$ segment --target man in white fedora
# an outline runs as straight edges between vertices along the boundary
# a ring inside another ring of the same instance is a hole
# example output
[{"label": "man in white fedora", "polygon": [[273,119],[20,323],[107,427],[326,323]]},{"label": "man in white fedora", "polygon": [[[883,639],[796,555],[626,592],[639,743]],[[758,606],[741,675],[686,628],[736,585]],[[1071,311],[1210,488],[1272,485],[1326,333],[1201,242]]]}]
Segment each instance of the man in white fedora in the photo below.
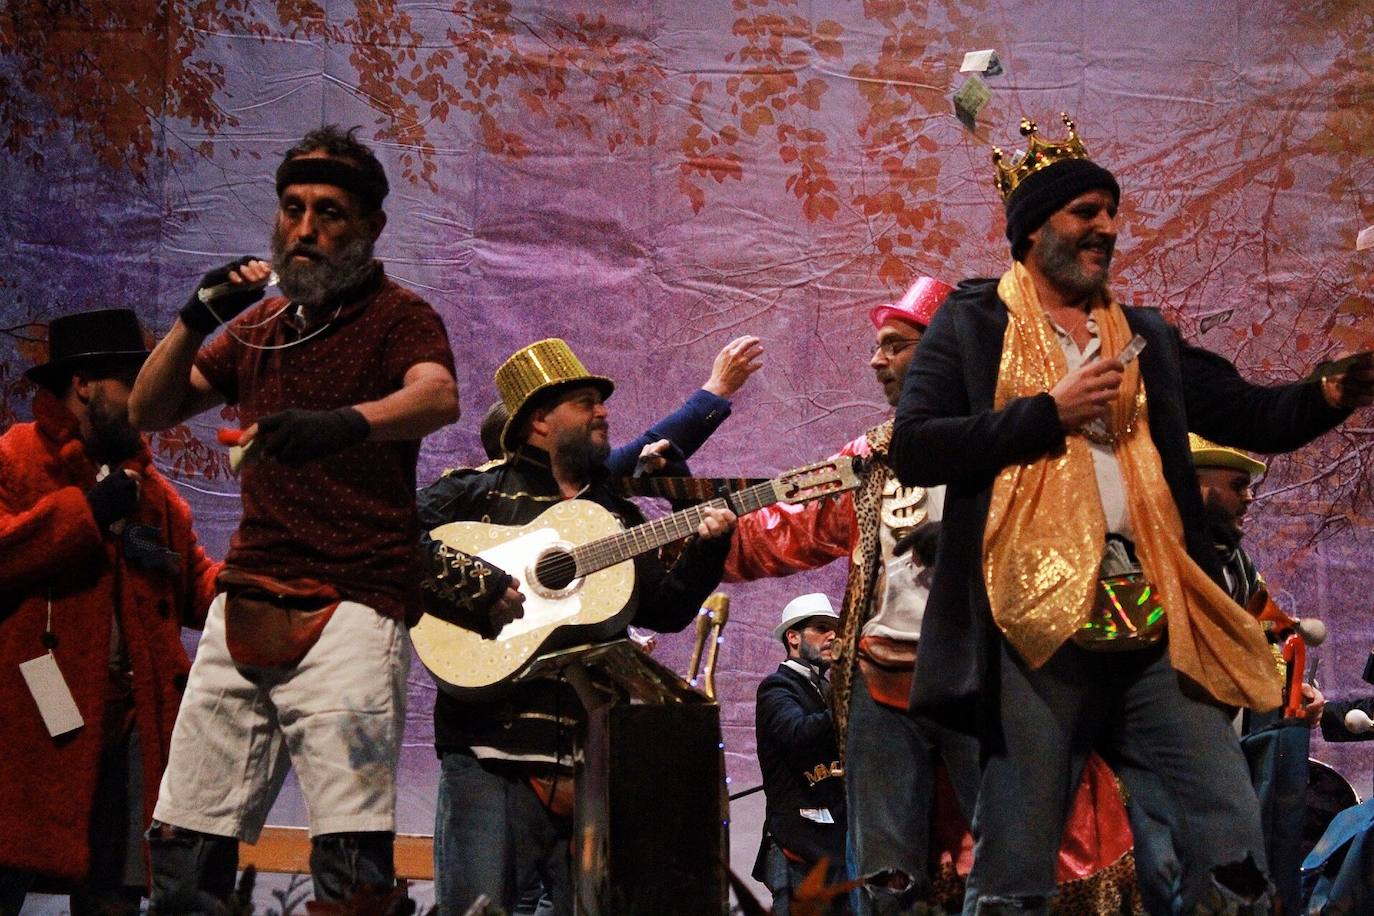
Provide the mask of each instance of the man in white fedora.
[{"label": "man in white fedora", "polygon": [[797,597],[787,604],[773,633],[786,649],[787,657],[758,687],[756,707],[756,743],[766,800],[765,829],[753,876],[766,884],[773,895],[773,913],[786,915],[789,911],[793,891],[822,858],[829,861],[828,884],[844,877],[846,816],[843,776],[831,708],[831,686],[825,675],[832,662],[839,618],[826,594],[814,593]]}]

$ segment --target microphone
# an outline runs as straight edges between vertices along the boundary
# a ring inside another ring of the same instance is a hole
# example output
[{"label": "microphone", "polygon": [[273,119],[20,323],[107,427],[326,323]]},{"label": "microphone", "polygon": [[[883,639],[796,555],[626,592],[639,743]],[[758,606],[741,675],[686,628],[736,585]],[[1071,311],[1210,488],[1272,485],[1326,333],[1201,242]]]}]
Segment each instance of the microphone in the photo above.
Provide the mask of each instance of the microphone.
[{"label": "microphone", "polygon": [[199,289],[195,294],[200,302],[207,305],[227,295],[254,289],[264,289],[269,286],[274,286],[278,284],[278,276],[274,270],[265,280],[259,283],[246,284],[228,281]]},{"label": "microphone", "polygon": [[1344,725],[1351,734],[1364,734],[1374,729],[1374,720],[1361,709],[1355,708],[1347,712],[1344,718]]},{"label": "microphone", "polygon": [[1297,621],[1296,630],[1306,644],[1313,647],[1320,646],[1327,637],[1327,628],[1322,620],[1315,618],[1304,618]]}]

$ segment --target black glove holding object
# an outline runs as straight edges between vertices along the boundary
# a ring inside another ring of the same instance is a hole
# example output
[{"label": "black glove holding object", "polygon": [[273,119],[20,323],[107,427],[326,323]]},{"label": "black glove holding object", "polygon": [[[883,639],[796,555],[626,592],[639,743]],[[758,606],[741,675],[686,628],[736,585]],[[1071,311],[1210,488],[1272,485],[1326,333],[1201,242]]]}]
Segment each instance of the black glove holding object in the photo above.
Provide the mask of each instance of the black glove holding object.
[{"label": "black glove holding object", "polygon": [[133,514],[138,507],[139,485],[137,479],[127,476],[121,469],[112,472],[85,493],[86,498],[98,527],[103,531],[115,522]]},{"label": "black glove holding object", "polygon": [[229,274],[253,261],[263,260],[256,256],[243,256],[205,274],[197,287],[179,313],[180,320],[191,330],[201,334],[210,334],[221,324],[237,316],[250,306],[263,298],[265,290],[262,285],[246,285],[239,291],[221,293],[213,298],[208,306],[199,299],[200,290],[230,282]]},{"label": "black glove holding object", "polygon": [[292,408],[268,415],[257,421],[258,429],[253,446],[261,455],[291,466],[335,454],[366,440],[371,430],[369,422],[354,407],[342,407],[337,409],[315,411]]}]

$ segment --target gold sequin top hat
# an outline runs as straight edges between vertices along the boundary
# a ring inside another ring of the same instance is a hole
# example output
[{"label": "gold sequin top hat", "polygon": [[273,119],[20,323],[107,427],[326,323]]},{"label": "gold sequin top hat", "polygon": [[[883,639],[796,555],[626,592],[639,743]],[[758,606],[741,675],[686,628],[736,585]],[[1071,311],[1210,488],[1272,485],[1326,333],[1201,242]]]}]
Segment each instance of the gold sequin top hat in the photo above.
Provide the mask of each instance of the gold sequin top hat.
[{"label": "gold sequin top hat", "polygon": [[510,416],[502,430],[501,441],[506,451],[512,451],[520,444],[512,441],[528,412],[540,396],[564,388],[590,385],[599,389],[603,398],[609,398],[614,389],[614,381],[605,377],[591,374],[562,338],[549,338],[526,346],[509,357],[495,373],[495,385]]},{"label": "gold sequin top hat", "polygon": [[1267,467],[1266,463],[1249,455],[1242,451],[1216,444],[1194,433],[1189,433],[1189,444],[1194,466],[1198,468],[1221,468],[1239,471],[1254,477],[1264,473]]}]

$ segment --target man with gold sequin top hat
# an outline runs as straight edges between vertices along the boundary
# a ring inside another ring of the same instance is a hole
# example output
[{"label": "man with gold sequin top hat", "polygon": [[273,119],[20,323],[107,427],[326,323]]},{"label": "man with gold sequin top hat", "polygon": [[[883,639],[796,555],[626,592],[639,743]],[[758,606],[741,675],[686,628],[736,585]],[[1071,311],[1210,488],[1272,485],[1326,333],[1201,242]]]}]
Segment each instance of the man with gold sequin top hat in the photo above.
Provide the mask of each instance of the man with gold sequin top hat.
[{"label": "man with gold sequin top hat", "polygon": [[[1207,526],[1186,439],[1190,429],[1220,444],[1270,453],[1298,448],[1374,400],[1374,365],[1368,360],[1318,381],[1268,387],[1248,384],[1225,358],[1186,343],[1155,309],[1121,306],[1108,289],[1121,189],[1114,174],[1091,160],[1067,115],[1065,140],[1045,141],[1030,121],[1021,122],[1029,149],[1008,161],[994,151],[996,182],[1003,199],[1013,264],[1001,278],[964,281],[923,337],[897,407],[891,452],[897,475],[907,485],[948,484],[940,548],[913,684],[912,707],[978,732],[983,758],[966,913],[1045,912],[1054,893],[1054,854],[1063,830],[1068,798],[1090,749],[1101,752],[1132,793],[1156,791],[1172,818],[1184,909],[1232,904],[1240,912],[1268,912],[1269,888],[1258,806],[1229,716],[1233,707],[1275,708],[1280,696],[1260,625],[1229,597]],[[1133,361],[1118,359],[1137,334],[1146,346]]]},{"label": "man with gold sequin top hat", "polygon": [[[514,909],[523,890],[542,882],[559,914],[574,912],[568,842],[572,831],[571,791],[577,736],[585,717],[579,697],[564,679],[532,678],[513,684],[493,699],[467,700],[440,689],[434,710],[435,744],[442,764],[435,827],[436,901],[441,914],[464,913],[480,894],[509,911]],[[645,520],[636,506],[613,491],[607,476],[609,417],[606,401],[615,388],[611,379],[590,373],[563,339],[546,339],[516,351],[497,371],[494,382],[510,415],[500,435],[507,459],[483,470],[459,469],[423,489],[418,497],[421,523],[428,530],[453,521],[480,521],[497,525],[524,525],[565,500],[588,500],[609,511],[627,528]],[[679,631],[693,622],[703,601],[718,582],[735,519],[727,510],[706,508],[696,536],[671,566],[656,551],[634,557],[633,624],[664,632]],[[526,597],[508,572],[437,541],[428,541],[431,567],[423,588],[428,613],[493,640],[499,638],[504,627],[522,616]]]}]

